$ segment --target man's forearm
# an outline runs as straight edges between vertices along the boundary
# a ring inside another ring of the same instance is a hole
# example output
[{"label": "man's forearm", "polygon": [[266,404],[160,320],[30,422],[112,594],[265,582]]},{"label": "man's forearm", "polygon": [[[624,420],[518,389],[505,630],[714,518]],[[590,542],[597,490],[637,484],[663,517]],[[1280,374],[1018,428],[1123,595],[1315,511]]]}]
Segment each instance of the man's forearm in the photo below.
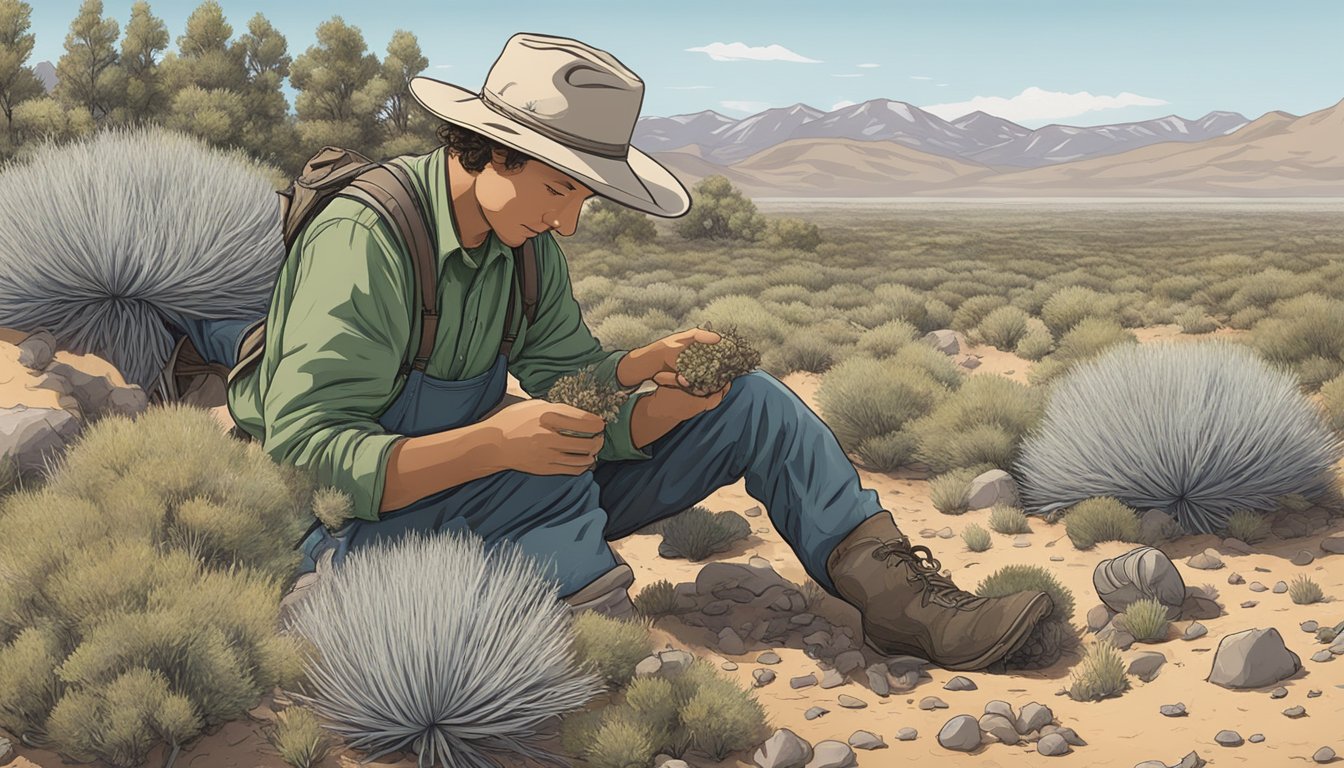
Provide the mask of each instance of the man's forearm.
[{"label": "man's forearm", "polygon": [[496,439],[478,423],[426,435],[406,438],[397,442],[390,452],[379,514],[404,507],[438,492],[503,470],[497,459]]},{"label": "man's forearm", "polygon": [[663,412],[659,407],[656,393],[641,397],[631,409],[630,424],[632,443],[636,448],[642,449],[677,426],[683,420],[680,415]]}]

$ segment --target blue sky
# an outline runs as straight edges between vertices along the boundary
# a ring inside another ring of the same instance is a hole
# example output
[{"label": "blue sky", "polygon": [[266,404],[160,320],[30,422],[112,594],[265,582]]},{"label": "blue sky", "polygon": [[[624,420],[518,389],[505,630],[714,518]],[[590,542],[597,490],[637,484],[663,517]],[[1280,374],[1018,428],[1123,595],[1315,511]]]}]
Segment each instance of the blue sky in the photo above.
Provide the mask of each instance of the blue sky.
[{"label": "blue sky", "polygon": [[[261,11],[286,35],[293,55],[314,43],[316,25],[335,14],[361,29],[372,50],[381,56],[394,29],[414,31],[431,63],[425,74],[476,90],[511,33],[532,32],[572,37],[610,52],[647,84],[642,114],[667,115],[710,109],[735,117],[800,102],[825,110],[878,97],[907,101],[949,120],[979,108],[1033,128],[1052,123],[1087,125],[1142,120],[1174,114],[1194,120],[1212,110],[1237,111],[1252,119],[1274,109],[1300,115],[1333,105],[1344,98],[1344,0],[1282,0],[1273,4],[1240,0],[929,0],[917,4],[897,1],[690,0],[573,0],[569,2],[408,0],[301,2],[221,1],[238,35],[254,13]],[[67,29],[80,0],[30,0],[37,43],[32,61],[59,59]],[[164,19],[175,42],[197,1],[150,0],[154,13]],[[125,25],[132,0],[105,0],[104,11]]]}]

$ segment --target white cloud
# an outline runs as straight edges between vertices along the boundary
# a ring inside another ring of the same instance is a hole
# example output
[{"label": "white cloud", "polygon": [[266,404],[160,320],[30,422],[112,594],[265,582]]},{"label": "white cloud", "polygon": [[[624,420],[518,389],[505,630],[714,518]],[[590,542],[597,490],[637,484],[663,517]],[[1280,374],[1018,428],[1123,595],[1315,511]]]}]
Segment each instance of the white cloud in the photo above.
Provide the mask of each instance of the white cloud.
[{"label": "white cloud", "polygon": [[881,66],[876,63],[863,63],[856,66],[863,68],[875,68]]},{"label": "white cloud", "polygon": [[910,79],[919,80],[930,80],[934,78],[928,76],[910,76]]},{"label": "white cloud", "polygon": [[709,85],[691,85],[687,86],[666,86],[670,89],[681,90],[690,90],[709,89],[713,87]]},{"label": "white cloud", "polygon": [[724,100],[719,102],[722,107],[729,110],[741,112],[754,113],[770,108],[770,104],[766,102],[743,100]]},{"label": "white cloud", "polygon": [[842,109],[846,107],[853,106],[856,102],[844,100],[836,103],[831,106],[831,111]]},{"label": "white cloud", "polygon": [[937,87],[941,87],[949,85],[948,83],[939,83],[938,82]]},{"label": "white cloud", "polygon": [[1156,106],[1168,104],[1164,100],[1123,92],[1115,96],[1093,95],[1086,91],[1074,93],[1047,91],[1032,85],[1012,98],[978,96],[963,102],[937,104],[919,107],[946,120],[951,120],[977,110],[1014,121],[1060,120],[1098,111],[1135,106]]},{"label": "white cloud", "polygon": [[436,70],[437,69],[447,69],[452,67],[454,65],[450,64],[441,64],[439,65],[435,65]]},{"label": "white cloud", "polygon": [[862,77],[864,73],[845,73],[843,74],[833,74],[834,77],[840,77],[853,78]]},{"label": "white cloud", "polygon": [[763,46],[749,46],[742,42],[726,43],[717,42],[704,46],[685,49],[686,51],[707,53],[714,61],[732,61],[743,60],[766,61],[785,61],[803,63],[821,63],[820,61],[802,56],[778,44]]}]

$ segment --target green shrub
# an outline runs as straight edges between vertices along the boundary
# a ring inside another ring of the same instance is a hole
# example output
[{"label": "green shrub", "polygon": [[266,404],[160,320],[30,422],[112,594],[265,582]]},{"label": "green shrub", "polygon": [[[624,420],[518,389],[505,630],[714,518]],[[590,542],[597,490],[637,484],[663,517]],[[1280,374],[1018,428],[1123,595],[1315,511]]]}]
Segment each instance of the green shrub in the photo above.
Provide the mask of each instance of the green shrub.
[{"label": "green shrub", "polygon": [[1333,428],[1338,431],[1344,431],[1344,375],[1340,375],[1324,383],[1320,389],[1321,403],[1324,408],[1327,419]]},{"label": "green shrub", "polygon": [[1233,312],[1229,320],[1229,327],[1241,330],[1250,330],[1261,320],[1265,318],[1268,314],[1266,310],[1258,307],[1250,307]]},{"label": "green shrub", "polygon": [[678,610],[677,594],[671,582],[665,579],[660,579],[644,587],[633,599],[634,609],[644,616],[654,618],[675,614]]},{"label": "green shrub", "polygon": [[1179,316],[1176,321],[1184,334],[1203,334],[1210,333],[1217,329],[1218,325],[1216,321],[1206,313],[1202,307],[1192,307]]},{"label": "green shrub", "polygon": [[1049,329],[1041,321],[1033,319],[1028,321],[1027,328],[1023,335],[1019,339],[1014,351],[1020,357],[1027,360],[1036,361],[1040,360],[1050,353],[1054,347],[1054,338]]},{"label": "green shrub", "polygon": [[305,707],[291,706],[277,713],[276,722],[267,734],[269,741],[285,762],[294,768],[309,768],[322,762],[331,751],[332,742],[312,712]]},{"label": "green shrub", "polygon": [[986,597],[1001,597],[1026,591],[1043,591],[1051,597],[1054,607],[1051,617],[1067,623],[1071,621],[1075,607],[1075,601],[1071,591],[1053,576],[1048,570],[1040,566],[1015,564],[1002,567],[989,576],[976,587],[976,594]]},{"label": "green shrub", "polygon": [[964,530],[962,536],[964,542],[969,550],[973,552],[982,552],[990,548],[992,544],[992,539],[989,531],[977,524],[973,523]]},{"label": "green shrub", "polygon": [[797,283],[785,283],[773,285],[761,292],[759,296],[760,300],[768,302],[786,303],[795,302],[806,302],[813,295],[813,290]]},{"label": "green shrub", "polygon": [[745,295],[734,294],[717,297],[704,307],[692,313],[696,326],[705,327],[708,322],[715,327],[725,327],[734,326],[743,336],[752,340],[759,350],[782,344],[789,334],[789,327],[756,298]]},{"label": "green shrub", "polygon": [[913,343],[900,348],[890,359],[891,363],[903,369],[913,369],[921,371],[948,390],[957,390],[965,379],[965,374],[959,370],[950,357],[923,343]]},{"label": "green shrub", "polygon": [[741,688],[733,681],[715,673],[703,675],[694,691],[681,709],[680,717],[690,737],[692,746],[717,761],[723,760],[729,753],[757,746],[767,737],[765,712],[758,700],[749,692]]},{"label": "green shrub", "polygon": [[934,477],[929,481],[931,501],[937,510],[943,514],[958,515],[968,512],[970,483],[976,475],[966,469],[957,469]]},{"label": "green shrub", "polygon": [[1324,594],[1322,589],[1316,582],[1305,576],[1298,576],[1289,586],[1289,596],[1295,604],[1303,605],[1316,603],[1324,600]]},{"label": "green shrub", "polygon": [[1162,279],[1155,282],[1152,289],[1155,295],[1171,300],[1188,300],[1197,291],[1204,287],[1206,281],[1200,277],[1188,275],[1176,275]]},{"label": "green shrub", "polygon": [[992,530],[1001,534],[1010,535],[1030,533],[1031,529],[1027,518],[1023,510],[1015,506],[999,503],[992,508],[989,518],[989,525]]},{"label": "green shrub", "polygon": [[768,221],[758,212],[754,203],[722,175],[713,175],[703,179],[690,191],[694,202],[689,212],[677,221],[675,227],[678,234],[687,239],[703,239],[756,240],[764,234]]},{"label": "green shrub", "polygon": [[803,371],[811,373],[823,373],[835,363],[837,357],[834,345],[813,329],[805,328],[790,334],[783,345],[768,350],[762,357],[760,367],[780,379],[793,371]]},{"label": "green shrub", "polygon": [[1019,308],[1011,306],[1001,306],[988,313],[978,324],[978,335],[985,343],[1004,351],[1012,351],[1016,349],[1020,341],[1027,335],[1029,315]]},{"label": "green shrub", "polygon": [[1313,293],[1275,303],[1270,316],[1256,324],[1251,334],[1250,343],[1269,362],[1295,366],[1311,357],[1318,357],[1333,361],[1344,361],[1344,302]]},{"label": "green shrub", "polygon": [[641,620],[626,620],[607,616],[594,611],[582,611],[575,616],[573,622],[575,656],[579,663],[591,670],[611,686],[624,687],[633,678],[635,665],[652,653],[652,642],[647,621]]},{"label": "green shrub", "polygon": [[1053,293],[1040,309],[1040,317],[1055,336],[1061,336],[1072,329],[1086,318],[1108,317],[1112,314],[1109,297],[1089,288],[1078,286],[1066,286]]},{"label": "green shrub", "polygon": [[1030,371],[1029,380],[1034,384],[1041,384],[1061,376],[1079,363],[1095,358],[1114,346],[1125,344],[1132,345],[1137,344],[1137,337],[1131,332],[1120,327],[1114,320],[1088,316],[1080,321],[1060,339],[1055,351],[1047,358]]},{"label": "green shrub", "polygon": [[618,708],[607,714],[593,732],[592,741],[584,753],[587,764],[597,768],[627,768],[650,765],[658,750],[647,725],[634,718],[624,708]]},{"label": "green shrub", "polygon": [[909,421],[924,415],[946,394],[946,389],[921,371],[901,367],[892,360],[879,360],[864,356],[855,356],[837,363],[824,374],[817,391],[817,399],[825,421],[845,449],[852,452],[866,440],[898,431]]},{"label": "green shrub", "polygon": [[909,464],[913,460],[917,446],[917,439],[904,429],[883,435],[869,438],[860,443],[855,453],[866,467],[879,472],[891,472]]},{"label": "green shrub", "polygon": [[653,222],[648,215],[628,207],[596,196],[585,206],[582,218],[582,229],[585,235],[592,237],[596,241],[615,244],[619,239],[627,239],[634,243],[645,244],[655,241],[657,232]]},{"label": "green shrub", "polygon": [[770,219],[767,228],[767,242],[780,247],[796,249],[814,253],[823,240],[820,229],[816,224],[795,218],[787,217]]},{"label": "green shrub", "polygon": [[904,320],[891,320],[863,332],[857,342],[857,349],[878,358],[891,357],[919,337],[919,329]]},{"label": "green shrub", "polygon": [[637,348],[653,341],[656,335],[653,329],[640,318],[624,313],[612,313],[601,320],[593,330],[593,334],[606,350],[629,349]]},{"label": "green shrub", "polygon": [[981,321],[994,311],[1008,305],[1007,299],[1002,296],[992,295],[974,295],[962,302],[953,314],[952,323],[952,329],[965,333],[980,325]]},{"label": "green shrub", "polygon": [[700,505],[695,505],[680,513],[662,520],[659,528],[665,548],[692,561],[699,561],[731,548],[734,542],[747,537],[751,531],[750,523],[738,513],[730,510],[715,513]]},{"label": "green shrub", "polygon": [[917,439],[916,457],[936,472],[988,463],[1008,472],[1016,459],[1020,442],[1040,422],[1044,409],[1044,400],[1040,392],[1001,376],[972,376],[965,379],[958,390],[948,395],[927,415],[912,422],[907,429]]},{"label": "green shrub", "polygon": [[937,298],[927,298],[924,303],[924,322],[919,325],[921,331],[928,332],[947,328],[951,323],[954,312],[951,306]]},{"label": "green shrub", "polygon": [[1134,510],[1113,497],[1098,497],[1085,500],[1073,506],[1064,517],[1066,533],[1077,549],[1089,549],[1097,543],[1109,541],[1138,542],[1140,534],[1140,522]]},{"label": "green shrub", "polygon": [[1264,514],[1248,509],[1238,509],[1228,516],[1226,526],[1226,535],[1240,540],[1247,543],[1255,543],[1267,537],[1270,533],[1271,526]]},{"label": "green shrub", "polygon": [[1098,701],[1106,698],[1118,696],[1128,690],[1130,685],[1123,661],[1113,644],[1108,641],[1103,641],[1093,645],[1075,670],[1069,692],[1070,697],[1077,701]]},{"label": "green shrub", "polygon": [[1296,372],[1300,385],[1308,392],[1317,392],[1324,383],[1335,378],[1344,372],[1344,363],[1339,360],[1314,355],[1298,362]]},{"label": "green shrub", "polygon": [[[559,741],[561,749],[567,754],[575,758],[583,759],[594,743],[596,734],[604,719],[616,707],[609,706],[597,709],[575,711],[562,716],[559,725]],[[632,687],[636,683],[645,678],[637,678],[631,683]]]},{"label": "green shrub", "polygon": [[1170,625],[1167,607],[1155,598],[1143,598],[1128,605],[1125,611],[1116,618],[1122,626],[1137,640],[1143,642],[1157,642],[1165,639]]}]

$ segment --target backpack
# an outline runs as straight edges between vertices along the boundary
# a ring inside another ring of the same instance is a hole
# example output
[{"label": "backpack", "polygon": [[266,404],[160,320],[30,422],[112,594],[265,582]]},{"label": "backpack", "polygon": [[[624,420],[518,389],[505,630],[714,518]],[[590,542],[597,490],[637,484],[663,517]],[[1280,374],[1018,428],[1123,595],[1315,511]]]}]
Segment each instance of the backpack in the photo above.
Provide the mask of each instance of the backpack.
[{"label": "backpack", "polygon": [[[397,375],[408,376],[412,368],[423,371],[433,349],[438,325],[436,251],[425,210],[407,171],[395,164],[375,162],[353,150],[327,146],[313,156],[287,190],[278,192],[285,252],[290,253],[295,240],[315,215],[337,196],[353,197],[372,207],[394,230],[406,246],[415,265],[413,282],[420,297],[421,331],[413,359],[405,359]],[[505,333],[499,350],[508,355],[517,337],[513,322],[515,297],[521,280],[524,314],[531,326],[535,321],[538,299],[538,268],[533,239],[528,239],[523,245],[512,249],[515,261],[514,278],[506,310]],[[205,367],[222,378],[225,389],[260,363],[265,349],[265,316],[261,317],[241,332],[233,368],[207,363]],[[236,424],[232,434],[247,441],[253,438]],[[199,354],[185,349],[181,357],[199,360]]]}]

